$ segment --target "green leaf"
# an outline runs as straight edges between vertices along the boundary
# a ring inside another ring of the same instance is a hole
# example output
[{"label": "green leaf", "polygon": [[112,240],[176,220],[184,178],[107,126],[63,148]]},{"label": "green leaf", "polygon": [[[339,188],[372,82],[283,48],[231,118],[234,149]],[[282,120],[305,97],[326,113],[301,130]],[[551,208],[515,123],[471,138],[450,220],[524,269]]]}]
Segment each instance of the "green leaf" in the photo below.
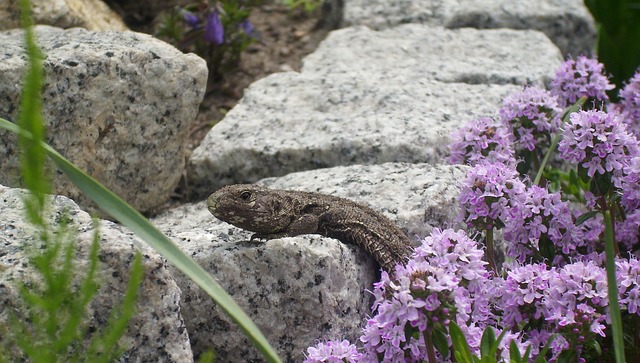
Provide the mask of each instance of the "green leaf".
[{"label": "green leaf", "polygon": [[513,339],[510,343],[509,351],[510,357],[510,363],[527,363],[527,359],[526,361],[521,355],[518,347],[514,340]]},{"label": "green leaf", "polygon": [[481,338],[480,353],[480,357],[490,356],[490,354],[496,344],[495,331],[490,327],[486,327]]},{"label": "green leaf", "polygon": [[576,220],[574,224],[577,226],[578,226],[600,213],[599,211],[590,211],[580,215]]},{"label": "green leaf", "polygon": [[445,332],[437,328],[432,331],[432,336],[433,344],[437,351],[443,356],[447,356],[449,352],[449,344]]},{"label": "green leaf", "polygon": [[473,363],[473,357],[470,350],[467,340],[462,331],[456,323],[450,321],[449,328],[449,332],[451,339],[453,347],[458,363]]},{"label": "green leaf", "polygon": [[[66,159],[46,143],[40,143],[47,154],[72,182],[99,206],[104,211],[109,214],[136,234],[181,271],[213,298],[216,302],[244,332],[247,336],[262,353],[269,362],[280,362],[279,358],[260,330],[215,280],[212,276],[187,255],[172,241],[163,234],[137,211],[112,192]],[[18,126],[0,117],[0,127],[28,138],[32,138],[31,134],[25,131]]]}]

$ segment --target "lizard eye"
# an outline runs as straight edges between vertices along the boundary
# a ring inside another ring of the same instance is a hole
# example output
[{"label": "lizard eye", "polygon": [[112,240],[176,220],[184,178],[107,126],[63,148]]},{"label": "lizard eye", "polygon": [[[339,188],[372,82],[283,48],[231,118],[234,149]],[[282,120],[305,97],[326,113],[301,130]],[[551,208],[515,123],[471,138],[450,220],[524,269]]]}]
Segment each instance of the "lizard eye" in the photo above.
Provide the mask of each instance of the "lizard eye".
[{"label": "lizard eye", "polygon": [[249,200],[251,196],[251,192],[247,191],[243,191],[242,193],[241,191],[240,197],[242,200],[247,201]]}]

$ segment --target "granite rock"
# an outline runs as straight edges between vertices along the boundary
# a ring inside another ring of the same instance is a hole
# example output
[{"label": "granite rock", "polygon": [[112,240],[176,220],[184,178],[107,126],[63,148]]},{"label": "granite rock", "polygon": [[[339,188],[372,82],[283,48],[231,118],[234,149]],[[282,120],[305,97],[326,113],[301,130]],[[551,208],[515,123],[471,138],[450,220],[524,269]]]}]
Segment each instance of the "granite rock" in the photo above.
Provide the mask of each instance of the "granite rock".
[{"label": "granite rock", "polygon": [[486,84],[544,84],[550,82],[562,58],[557,48],[543,33],[532,30],[519,31],[507,29],[493,29],[481,30],[469,28],[457,29],[448,29],[417,24],[407,24],[376,32],[364,26],[356,26],[331,32],[315,51],[303,60],[302,74],[321,74],[358,73],[369,79],[378,74],[383,82],[404,83],[412,79],[423,80],[432,80],[447,83]]},{"label": "granite rock", "polygon": [[[47,25],[63,28],[81,27],[94,31],[105,31],[109,30],[120,31],[129,30],[117,13],[112,10],[101,0],[31,0],[31,6],[33,19],[36,24]],[[0,3],[0,30],[19,28],[21,25],[18,1],[12,0],[2,0]]]},{"label": "granite rock", "polygon": [[[363,249],[318,235],[305,235],[262,242],[248,242],[252,234],[215,219],[207,210],[205,201],[182,206],[164,213],[152,221],[171,237],[217,279],[258,325],[282,358],[288,361],[301,361],[306,348],[320,339],[357,339],[361,333],[362,323],[370,313],[371,295],[367,292],[377,278],[375,262]],[[423,164],[388,163],[380,165],[355,165],[293,173],[283,177],[266,179],[258,182],[273,188],[320,192],[347,198],[367,204],[386,215],[416,239],[429,233],[433,227],[453,226],[457,208],[458,182],[464,178],[467,167]],[[191,339],[195,355],[213,347],[219,359],[225,362],[259,361],[259,355],[235,325],[192,283],[176,274],[183,296],[182,310]]]},{"label": "granite rock", "polygon": [[[205,61],[192,54],[183,54],[175,48],[148,35],[131,32],[92,32],[78,28],[67,30],[38,25],[36,32],[38,42],[46,56],[44,63],[45,79],[43,93],[43,108],[48,130],[47,142],[66,157],[141,211],[149,211],[167,201],[177,185],[185,167],[185,150],[189,131],[204,95],[207,73]],[[26,63],[23,46],[23,33],[19,30],[0,32],[0,94],[0,117],[16,121],[21,90],[20,86]],[[10,186],[19,186],[17,150],[14,136],[5,131],[0,131],[0,183]],[[91,203],[61,175],[55,177],[55,193],[68,196],[85,208]]]},{"label": "granite rock", "polygon": [[[450,30],[417,24],[408,24],[384,31],[373,32],[364,27],[336,31],[307,59],[301,73],[287,72],[274,74],[254,83],[246,90],[243,98],[207,135],[198,148],[194,150],[188,164],[188,172],[191,189],[198,198],[203,198],[211,190],[231,183],[254,182],[265,177],[280,176],[297,171],[344,165],[363,164],[377,164],[386,162],[439,163],[448,153],[449,133],[474,118],[496,115],[504,96],[520,90],[524,83],[542,84],[551,78],[562,59],[556,47],[541,33],[532,31],[495,30],[481,31],[470,29]],[[530,57],[531,53],[545,56]],[[480,46],[468,47],[472,43]]]},{"label": "granite rock", "polygon": [[329,12],[323,16],[334,20],[333,27],[347,27],[357,25],[364,25],[374,29],[385,29],[405,23],[418,23],[455,28],[469,27],[481,29],[494,28],[525,29],[539,30],[544,33],[567,55],[592,54],[594,49],[596,36],[594,20],[582,0],[536,0],[535,5],[529,0],[438,0],[434,1],[412,0],[345,0],[341,6],[326,7]]},{"label": "granite rock", "polygon": [[[121,340],[126,351],[121,361],[136,362],[192,362],[193,358],[188,335],[181,313],[180,303],[181,293],[166,265],[166,261],[151,249],[142,245],[140,241],[129,232],[108,221],[99,221],[100,236],[99,269],[100,289],[90,306],[90,330],[99,329],[109,317],[112,309],[120,304],[126,288],[132,261],[137,250],[142,250],[145,275],[139,290],[139,297],[136,314],[131,321],[127,332]],[[17,306],[17,284],[34,278],[33,270],[29,265],[26,251],[40,248],[41,242],[36,236],[36,229],[26,220],[23,199],[27,194],[24,190],[8,188],[0,185],[0,279],[0,324],[7,321],[8,312]],[[48,218],[50,231],[55,231],[62,219],[70,221],[68,228],[76,234],[76,264],[78,271],[84,271],[87,261],[87,254],[95,231],[92,218],[69,199],[61,196],[52,196]]]}]

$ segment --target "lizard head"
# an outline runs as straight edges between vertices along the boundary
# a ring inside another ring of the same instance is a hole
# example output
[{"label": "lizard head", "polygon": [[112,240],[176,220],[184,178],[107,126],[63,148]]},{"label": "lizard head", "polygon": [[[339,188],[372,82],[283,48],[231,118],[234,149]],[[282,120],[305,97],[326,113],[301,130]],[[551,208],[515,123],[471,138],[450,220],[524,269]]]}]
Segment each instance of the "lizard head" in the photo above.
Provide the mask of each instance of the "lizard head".
[{"label": "lizard head", "polygon": [[281,201],[277,196],[273,195],[274,190],[259,186],[250,184],[237,184],[223,187],[209,196],[207,201],[208,209],[216,218],[240,228],[257,233],[269,234],[281,231],[289,225],[290,219],[286,213],[282,213],[282,206]]}]

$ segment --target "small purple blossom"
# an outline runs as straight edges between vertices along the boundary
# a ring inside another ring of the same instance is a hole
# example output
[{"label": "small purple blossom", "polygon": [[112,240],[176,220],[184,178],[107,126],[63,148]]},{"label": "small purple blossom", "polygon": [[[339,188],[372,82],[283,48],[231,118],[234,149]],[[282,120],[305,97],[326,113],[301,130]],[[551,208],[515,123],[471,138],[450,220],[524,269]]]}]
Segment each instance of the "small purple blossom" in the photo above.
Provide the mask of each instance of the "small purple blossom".
[{"label": "small purple blossom", "polygon": [[614,88],[603,72],[604,66],[595,59],[590,59],[580,55],[576,60],[570,59],[566,60],[557,71],[551,85],[551,93],[559,98],[561,106],[565,107],[576,102],[580,97],[585,96],[596,101],[602,102],[608,100],[606,91]]},{"label": "small purple blossom", "polygon": [[320,342],[314,347],[308,347],[306,358],[302,363],[354,363],[358,362],[362,355],[358,352],[356,347],[347,340],[340,341],[332,341]]},{"label": "small purple blossom", "polygon": [[621,184],[622,193],[621,204],[627,212],[631,212],[640,208],[640,156],[634,156],[625,170],[625,174],[622,178],[622,186]]},{"label": "small purple blossom", "polygon": [[629,313],[640,315],[640,261],[633,257],[627,259],[618,259],[616,262],[617,270],[616,274],[618,283],[618,287],[621,307],[626,308]]},{"label": "small purple blossom", "polygon": [[640,235],[640,208],[630,213],[627,213],[625,220],[616,222],[616,240],[629,251],[635,251],[640,247],[639,243]]},{"label": "small purple blossom", "polygon": [[627,125],[628,130],[638,139],[640,139],[640,71],[637,71],[634,76],[630,79],[629,83],[619,92],[620,102],[619,100],[618,108],[622,115],[622,119]]},{"label": "small purple blossom", "polygon": [[224,29],[220,17],[219,13],[216,9],[207,16],[207,20],[205,26],[204,35],[204,39],[208,42],[213,43],[219,45],[223,44],[224,40]]},{"label": "small purple blossom", "polygon": [[560,115],[562,111],[557,98],[548,91],[534,87],[528,87],[523,91],[506,97],[503,101],[503,106],[499,112],[503,123],[511,129],[514,136],[521,149],[525,149],[531,151],[535,150],[538,144],[548,148],[550,141],[550,135],[556,132],[560,124]]},{"label": "small purple blossom", "polygon": [[250,21],[248,20],[250,19],[244,19],[241,23],[240,21],[239,27],[246,35],[253,36],[255,31],[254,27]]},{"label": "small purple blossom", "polygon": [[521,199],[526,188],[523,182],[519,179],[518,172],[512,167],[499,163],[481,162],[469,170],[460,192],[459,202],[461,209],[458,220],[462,221],[470,227],[474,226],[481,230],[493,228],[497,229],[502,227],[507,217],[507,212],[512,204],[512,199]]},{"label": "small purple blossom", "polygon": [[183,9],[182,11],[181,9],[181,14],[184,20],[191,28],[195,29],[199,27],[200,23],[200,21],[198,17],[193,13],[189,11]]},{"label": "small purple blossom", "polygon": [[506,163],[514,163],[514,153],[511,147],[513,142],[513,138],[508,129],[499,122],[489,117],[481,117],[465,124],[465,126],[453,132],[451,136],[451,142],[449,146],[452,155],[448,158],[449,163],[454,164],[465,164],[474,165],[483,160]]},{"label": "small purple blossom", "polygon": [[589,110],[572,113],[569,121],[564,127],[563,138],[559,144],[559,150],[561,157],[565,160],[578,164],[585,169],[588,176],[592,178],[597,174],[610,173],[613,183],[618,189],[621,185],[621,179],[624,173],[624,169],[629,167],[632,158],[639,155],[638,143],[636,139],[627,132],[625,125],[621,123],[617,113],[607,113],[600,111]]}]

